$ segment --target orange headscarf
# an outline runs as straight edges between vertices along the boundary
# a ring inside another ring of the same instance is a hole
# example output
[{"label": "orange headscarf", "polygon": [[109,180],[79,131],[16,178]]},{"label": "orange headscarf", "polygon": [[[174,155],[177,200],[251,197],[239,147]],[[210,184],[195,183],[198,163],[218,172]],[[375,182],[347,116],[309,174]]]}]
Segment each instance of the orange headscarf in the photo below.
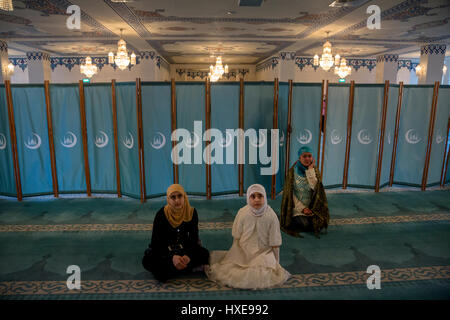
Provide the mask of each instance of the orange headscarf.
[{"label": "orange headscarf", "polygon": [[[183,221],[188,222],[192,220],[194,208],[190,206],[188,198],[186,193],[183,187],[179,184],[172,184],[167,190],[166,195],[167,193],[167,204],[164,208],[164,212],[167,219],[173,228],[178,227]],[[170,205],[169,201],[169,197],[172,193],[177,191],[184,195],[184,204],[182,208],[178,209]]]}]

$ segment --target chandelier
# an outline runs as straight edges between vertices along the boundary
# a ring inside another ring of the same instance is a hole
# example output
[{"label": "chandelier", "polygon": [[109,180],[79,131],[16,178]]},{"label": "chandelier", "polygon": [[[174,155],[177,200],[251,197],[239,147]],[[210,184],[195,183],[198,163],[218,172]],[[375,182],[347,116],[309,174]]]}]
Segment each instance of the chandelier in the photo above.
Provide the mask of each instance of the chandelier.
[{"label": "chandelier", "polygon": [[14,74],[14,67],[13,63],[10,62],[4,69],[6,76],[10,77],[11,76]]},{"label": "chandelier", "polygon": [[109,64],[113,64],[115,63],[117,67],[121,70],[123,70],[127,68],[130,63],[132,64],[130,65],[136,65],[136,56],[133,52],[129,58],[126,46],[126,42],[122,39],[122,33],[123,29],[119,29],[121,30],[121,37],[119,41],[118,42],[118,48],[116,56],[114,56],[113,52],[109,52],[108,57],[108,62]]},{"label": "chandelier", "polygon": [[340,66],[339,66],[336,64],[334,72],[342,79],[351,74],[351,67],[349,66],[347,66],[346,59],[344,58],[342,58],[340,62]]},{"label": "chandelier", "polygon": [[[323,46],[323,52],[319,61],[319,56],[316,54],[314,57],[314,66],[321,66],[323,70],[327,71],[335,64],[336,66],[339,65],[340,60],[340,56],[337,54],[333,59],[332,52],[331,47],[332,47],[330,42],[326,41]],[[327,33],[327,38],[329,32],[325,32]]]},{"label": "chandelier", "polygon": [[13,7],[12,0],[0,0],[0,9],[2,10],[9,11],[13,11]]},{"label": "chandelier", "polygon": [[210,65],[210,71],[208,75],[210,77],[210,81],[213,82],[214,82],[220,79],[224,73],[228,73],[228,65],[225,65],[225,67],[223,67],[221,55],[216,58],[216,62],[215,66]]},{"label": "chandelier", "polygon": [[85,74],[88,78],[92,77],[93,75],[97,73],[97,66],[92,64],[92,62],[91,57],[87,56],[86,59],[85,64],[80,65],[80,69],[81,73]]}]

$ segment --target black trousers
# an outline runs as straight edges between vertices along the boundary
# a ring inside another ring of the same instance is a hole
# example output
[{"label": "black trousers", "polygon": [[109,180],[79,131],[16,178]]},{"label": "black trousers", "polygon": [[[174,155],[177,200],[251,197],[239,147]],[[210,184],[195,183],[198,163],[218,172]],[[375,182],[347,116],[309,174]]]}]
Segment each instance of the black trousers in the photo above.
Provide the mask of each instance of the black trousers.
[{"label": "black trousers", "polygon": [[299,215],[301,216],[296,216],[292,218],[291,223],[291,228],[296,231],[301,232],[301,231],[306,232],[312,232],[314,231],[312,221],[312,217],[304,216]]},{"label": "black trousers", "polygon": [[209,252],[205,247],[197,246],[192,252],[189,256],[190,261],[186,268],[182,270],[177,270],[173,264],[172,256],[164,256],[156,255],[151,249],[147,249],[144,256],[142,260],[143,267],[147,270],[151,272],[155,278],[161,282],[164,282],[170,279],[175,278],[179,276],[191,273],[193,268],[209,263]]}]

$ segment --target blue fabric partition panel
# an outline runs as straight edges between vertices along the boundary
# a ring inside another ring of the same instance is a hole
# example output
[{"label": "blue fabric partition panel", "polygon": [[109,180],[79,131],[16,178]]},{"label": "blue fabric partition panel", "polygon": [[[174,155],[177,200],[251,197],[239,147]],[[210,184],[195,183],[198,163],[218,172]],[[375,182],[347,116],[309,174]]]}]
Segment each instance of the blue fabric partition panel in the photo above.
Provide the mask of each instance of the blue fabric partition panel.
[{"label": "blue fabric partition panel", "polygon": [[58,188],[60,193],[77,193],[86,191],[86,180],[84,164],[83,146],[81,130],[79,90],[77,85],[68,84],[70,85],[50,85],[50,98],[51,104],[55,154],[58,183]]},{"label": "blue fabric partition panel", "polygon": [[171,85],[167,83],[156,83],[158,82],[147,83],[143,82],[141,87],[142,93],[142,106],[143,128],[146,186],[147,197],[151,197],[165,195],[168,187],[174,183],[173,170],[173,164],[171,160],[172,143],[171,142]]},{"label": "blue fabric partition panel", "polygon": [[92,192],[98,192],[113,193],[117,191],[114,143],[112,109],[112,95],[111,84],[92,84],[84,87],[86,113],[88,152]]},{"label": "blue fabric partition panel", "polygon": [[21,179],[22,192],[24,196],[48,194],[53,192],[51,168],[46,111],[44,85],[11,85],[17,141],[18,160]]},{"label": "blue fabric partition panel", "polygon": [[429,123],[433,93],[433,85],[409,85],[404,87],[400,120],[397,153],[395,166],[394,181],[395,184],[400,184],[420,187],[422,182],[423,172],[425,163],[427,144]]},{"label": "blue fabric partition panel", "polygon": [[350,86],[349,84],[329,84],[328,95],[327,120],[323,170],[323,182],[324,186],[329,188],[342,186],[343,176],[343,172],[345,161],[346,140],[347,128],[347,121]]},{"label": "blue fabric partition panel", "polygon": [[320,134],[321,106],[321,92],[322,88],[321,84],[309,84],[294,84],[293,89],[291,121],[292,132],[291,134],[290,157],[290,167],[298,160],[298,150],[303,146],[309,146],[313,151],[313,157],[316,161],[317,165],[317,152]]},{"label": "blue fabric partition panel", "polygon": [[440,184],[444,154],[445,152],[445,146],[447,131],[448,119],[450,115],[450,86],[440,86],[438,94],[438,100],[436,112],[435,121],[432,144],[427,180],[427,186],[430,186]]},{"label": "blue fabric partition panel", "polygon": [[[270,195],[272,175],[266,175],[261,173],[262,168],[269,168],[271,164],[263,164],[260,157],[260,153],[271,157],[271,130],[273,127],[274,82],[249,82],[244,84],[244,129],[247,135],[250,129],[254,129],[256,134],[254,137],[246,136],[244,148],[245,152],[244,177],[244,193],[250,185],[257,183],[263,185],[269,198]],[[256,164],[250,164],[249,154],[253,150],[257,150]],[[266,131],[260,134],[259,130],[261,129]]]},{"label": "blue fabric partition panel", "polygon": [[[222,137],[218,137],[212,136],[212,160],[218,160],[211,164],[211,191],[212,195],[216,194],[235,193],[239,192],[238,169],[238,162],[237,151],[238,139],[235,135],[231,136],[232,133],[226,133],[227,129],[235,131],[239,126],[239,111],[240,85],[238,81],[237,83],[211,83],[211,128],[220,130]],[[233,158],[227,160],[226,155],[228,150],[230,155],[233,150]],[[219,155],[222,150],[222,156]],[[219,140],[215,141],[216,137]]]},{"label": "blue fabric partition panel", "polygon": [[355,84],[351,140],[348,173],[348,186],[370,188],[375,188],[379,141],[379,135],[381,127],[381,118],[383,105],[384,89],[384,85],[380,84],[371,85]]},{"label": "blue fabric partition panel", "polygon": [[140,198],[139,158],[138,142],[137,119],[136,92],[136,84],[134,83],[116,83],[115,89],[116,93],[117,120],[119,165],[120,175],[121,193],[128,196],[136,198]]},{"label": "blue fabric partition panel", "polygon": [[[191,194],[206,195],[206,170],[205,163],[203,159],[203,152],[205,145],[203,139],[203,135],[205,128],[205,83],[176,83],[176,90],[177,116],[177,129],[182,128],[190,132],[190,140],[186,142],[187,157],[185,163],[179,164],[179,183],[184,186],[185,191]],[[194,121],[202,122],[198,126],[194,128]],[[179,155],[184,157],[183,151]],[[178,143],[183,143],[181,138]]]},{"label": "blue fabric partition panel", "polygon": [[4,85],[0,85],[0,194],[10,196],[17,196],[14,173],[14,168],[12,152],[12,146],[10,134],[8,115],[8,110],[6,100],[6,94]]},{"label": "blue fabric partition panel", "polygon": [[399,85],[390,85],[389,89],[387,110],[386,117],[385,131],[383,151],[381,172],[380,179],[380,188],[387,185],[389,183],[390,175],[391,164],[393,149],[393,145],[395,129],[395,122],[397,109],[399,89]]},{"label": "blue fabric partition panel", "polygon": [[285,164],[287,144],[287,132],[288,110],[289,84],[285,82],[280,82],[279,85],[278,108],[278,118],[279,140],[279,168],[278,172],[276,176],[276,192],[277,194],[282,191],[284,185],[285,175]]}]

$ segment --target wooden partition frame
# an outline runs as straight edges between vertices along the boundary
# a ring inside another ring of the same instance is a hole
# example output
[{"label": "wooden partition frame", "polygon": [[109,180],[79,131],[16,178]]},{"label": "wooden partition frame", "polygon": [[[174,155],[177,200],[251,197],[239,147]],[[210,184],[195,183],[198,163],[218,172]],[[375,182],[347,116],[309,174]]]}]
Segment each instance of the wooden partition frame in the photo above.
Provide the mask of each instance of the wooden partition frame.
[{"label": "wooden partition frame", "polygon": [[353,112],[354,100],[354,88],[355,82],[351,80],[350,91],[349,101],[348,108],[347,129],[346,145],[345,162],[344,166],[343,183],[342,189],[347,189],[348,171],[349,162],[350,150],[351,141],[352,125]]},{"label": "wooden partition frame", "polygon": [[[177,128],[177,123],[176,92],[176,88],[175,81],[172,77],[171,82],[171,126],[172,134]],[[178,165],[175,160],[175,162],[173,162],[173,172],[174,184],[178,184],[179,182],[179,174]],[[172,141],[172,149],[174,149],[176,145],[176,141]]]},{"label": "wooden partition frame", "polygon": [[23,197],[21,183],[21,179],[19,165],[18,160],[17,141],[14,117],[13,102],[11,88],[10,80],[5,80],[5,89],[7,104],[9,125],[11,141],[11,146],[13,158],[14,173],[15,179],[16,188],[17,196],[18,201],[22,201]]},{"label": "wooden partition frame", "polygon": [[431,156],[431,151],[433,138],[433,134],[435,122],[436,113],[438,96],[439,88],[439,81],[436,81],[434,85],[433,95],[429,125],[426,156],[424,168],[423,170],[421,190],[423,191],[426,190],[426,185],[428,176],[429,164]]},{"label": "wooden partition frame", "polygon": [[320,168],[320,178],[322,182],[323,176],[324,156],[325,152],[326,134],[327,115],[328,105],[328,94],[329,82],[330,81],[326,80],[325,95],[325,111],[323,125],[323,141],[321,155]]},{"label": "wooden partition frame", "polygon": [[145,171],[144,150],[143,135],[142,106],[141,83],[141,79],[137,77],[136,82],[136,101],[137,113],[138,143],[139,157],[140,177],[140,181],[141,203],[146,202],[146,188]]},{"label": "wooden partition frame", "polygon": [[[240,78],[240,90],[239,111],[239,127],[242,131],[243,133],[244,127],[244,82],[243,78]],[[238,174],[239,192],[239,196],[243,196],[243,188],[244,170],[244,166],[241,162],[238,165]],[[242,149],[244,144],[245,143],[239,143],[238,141],[238,146]],[[245,139],[243,136],[242,137],[238,137],[239,141],[241,141],[241,139]],[[240,150],[240,152],[243,152],[243,150]]]},{"label": "wooden partition frame", "polygon": [[320,165],[320,154],[322,135],[322,131],[323,127],[322,118],[323,100],[324,96],[324,84],[325,80],[322,80],[321,93],[320,109],[319,128],[319,134],[317,154],[317,158],[316,165],[314,166],[319,167]]},{"label": "wooden partition frame", "polygon": [[375,192],[379,192],[382,164],[383,155],[384,147],[384,141],[386,122],[387,111],[389,91],[389,81],[387,80],[385,81],[383,101],[382,114],[380,134],[379,150],[377,164],[376,178],[375,187]]},{"label": "wooden partition frame", "polygon": [[[211,83],[207,77],[205,80],[205,129],[206,133],[211,127],[211,112],[210,87]],[[206,164],[206,190],[207,200],[211,199],[211,164],[210,166],[211,160],[211,153],[207,154],[208,160]],[[210,134],[208,134],[205,144],[205,149],[209,146],[211,142]]]},{"label": "wooden partition frame", "polygon": [[448,137],[450,133],[450,116],[448,119],[447,132],[445,145],[443,161],[441,172],[440,186],[442,187],[445,185],[445,181],[447,172],[448,164],[448,160],[449,154],[447,153]]},{"label": "wooden partition frame", "polygon": [[47,124],[48,132],[49,146],[51,166],[52,176],[53,189],[54,197],[57,198],[59,197],[59,192],[57,176],[56,165],[56,160],[54,144],[53,128],[52,121],[51,103],[49,85],[49,81],[45,79],[44,84],[44,88],[46,107]]},{"label": "wooden partition frame", "polygon": [[287,127],[286,142],[286,146],[285,167],[285,172],[284,174],[286,179],[288,173],[290,161],[290,146],[292,127],[291,128],[292,107],[292,102],[293,84],[293,80],[288,80],[289,85],[288,106],[288,112]]},{"label": "wooden partition frame", "polygon": [[86,114],[85,104],[84,87],[83,80],[79,80],[79,88],[80,108],[80,112],[81,126],[83,146],[83,150],[85,169],[86,184],[87,188],[87,194],[90,198],[92,194],[91,190],[91,186],[90,169],[88,157],[87,135]]},{"label": "wooden partition frame", "polygon": [[117,194],[117,195],[120,199],[122,197],[121,190],[121,184],[120,173],[119,160],[118,137],[117,113],[116,90],[115,83],[116,85],[116,81],[114,78],[111,82],[112,97],[112,101],[113,123],[114,145],[115,154],[116,172]]},{"label": "wooden partition frame", "polygon": [[[273,129],[278,129],[278,106],[279,86],[279,82],[278,78],[274,78],[274,92],[273,113]],[[271,199],[275,199],[276,193],[276,174],[272,174],[271,183]],[[279,161],[279,154],[279,150],[276,150],[276,155],[278,158],[276,161]],[[272,161],[273,159],[273,155],[271,155],[272,157]],[[273,140],[272,143],[273,145]]]},{"label": "wooden partition frame", "polygon": [[398,141],[399,128],[401,111],[402,102],[403,90],[403,82],[399,82],[399,88],[397,106],[394,135],[393,148],[393,149],[391,161],[390,176],[389,181],[389,187],[392,187],[393,183],[395,168],[396,156]]}]

